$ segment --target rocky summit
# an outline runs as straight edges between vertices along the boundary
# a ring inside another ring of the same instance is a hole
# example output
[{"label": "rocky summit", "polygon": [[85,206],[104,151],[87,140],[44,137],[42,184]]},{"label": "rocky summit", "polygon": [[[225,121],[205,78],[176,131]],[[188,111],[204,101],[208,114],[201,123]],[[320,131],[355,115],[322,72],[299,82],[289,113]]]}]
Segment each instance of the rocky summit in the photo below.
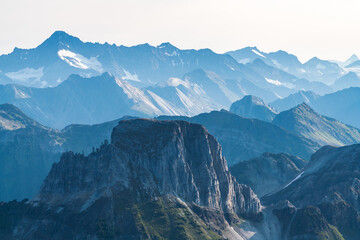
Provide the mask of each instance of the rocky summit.
[{"label": "rocky summit", "polygon": [[4,203],[0,207],[1,220],[10,219],[0,230],[0,239],[156,239],[169,238],[175,234],[181,239],[221,239],[237,232],[231,233],[229,224],[239,216],[259,222],[262,218],[260,201],[250,187],[237,183],[234,177],[229,172],[226,161],[221,152],[221,147],[214,137],[202,126],[181,121],[165,121],[136,119],[120,121],[113,131],[110,144],[106,142],[88,156],[68,152],[62,155],[60,162],[54,164],[43,184],[37,197],[30,201]]}]

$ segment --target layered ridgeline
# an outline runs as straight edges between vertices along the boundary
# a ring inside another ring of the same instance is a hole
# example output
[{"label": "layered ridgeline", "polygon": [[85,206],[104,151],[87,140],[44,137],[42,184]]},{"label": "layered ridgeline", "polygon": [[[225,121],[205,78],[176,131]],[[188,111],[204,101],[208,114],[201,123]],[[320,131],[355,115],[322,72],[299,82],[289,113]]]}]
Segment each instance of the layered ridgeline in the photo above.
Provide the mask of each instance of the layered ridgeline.
[{"label": "layered ridgeline", "polygon": [[[360,217],[359,212],[360,180],[360,166],[359,162],[360,156],[360,144],[337,148],[328,146],[322,148],[313,155],[305,170],[284,188],[272,195],[262,198],[267,204],[285,200],[291,201],[291,204],[279,205],[277,210],[273,211],[282,219],[284,229],[292,239],[308,239],[312,235],[317,235],[319,240],[332,232],[333,235],[338,231],[343,235],[344,239],[354,240],[360,238]],[[332,239],[342,239],[333,237]]]},{"label": "layered ridgeline", "polygon": [[288,131],[271,123],[266,122],[256,119],[250,119],[239,116],[225,110],[209,112],[192,117],[176,116],[161,116],[157,119],[178,120],[184,120],[189,122],[201,124],[206,127],[211,134],[214,135],[222,146],[224,155],[227,159],[230,166],[242,161],[259,156],[265,152],[282,153],[288,153],[308,160],[313,153],[320,148],[319,144],[296,134]]},{"label": "layered ridgeline", "polygon": [[138,119],[119,122],[112,132],[110,145],[106,142],[96,151],[87,156],[70,152],[63,154],[59,163],[54,164],[43,185],[38,196],[31,201],[4,203],[0,207],[2,221],[12,216],[13,221],[8,221],[0,230],[1,239],[40,239],[78,239],[82,238],[103,239],[244,239],[241,234],[250,234],[238,227],[241,220],[237,216],[262,222],[261,206],[259,200],[249,187],[237,183],[235,179],[229,172],[219,144],[202,126],[181,121],[163,121]]},{"label": "layered ridgeline", "polygon": [[272,122],[272,123],[304,137],[312,140],[316,142],[321,145],[330,145],[341,146],[348,145],[360,142],[360,130],[358,129],[342,123],[334,119],[323,116],[317,113],[311,108],[307,104],[303,103],[287,111],[283,111],[276,116]]},{"label": "layered ridgeline", "polygon": [[282,111],[288,110],[294,107],[303,103],[310,105],[312,101],[313,102],[318,98],[321,96],[311,91],[299,91],[299,92],[292,94],[291,94],[285,98],[281,99],[278,99],[268,104],[271,106],[276,109],[276,110],[281,112]]},{"label": "layered ridgeline", "polygon": [[71,150],[77,152],[90,153],[94,147],[98,147],[105,139],[109,140],[113,127],[117,125],[118,120],[96,125],[71,125],[60,131],[43,126],[27,116],[20,110],[14,106],[9,104],[1,104],[0,110],[0,201],[6,201],[16,199],[31,198],[36,194],[42,182],[48,173],[53,163],[59,160],[62,152]]},{"label": "layered ridgeline", "polygon": [[15,48],[13,52],[9,54],[0,56],[1,83],[18,83],[36,87],[56,86],[67,78],[72,74],[78,74],[86,76],[95,76],[103,73],[108,72],[120,79],[127,80],[135,84],[144,86],[158,82],[165,81],[171,77],[181,77],[187,72],[200,68],[215,72],[225,77],[232,77],[236,76],[236,72],[241,71],[241,65],[228,55],[215,53],[209,49],[193,50],[182,50],[177,48],[169,43],[164,43],[158,46],[151,46],[148,44],[144,44],[131,47],[95,43],[83,42],[78,38],[61,31],[57,31],[37,47],[32,49],[23,49]]},{"label": "layered ridgeline", "polygon": [[[61,31],[57,31],[37,47],[32,49],[23,49],[15,48],[12,53],[0,56],[0,84],[13,83],[36,87],[43,87],[56,86],[73,74],[78,74],[84,76],[95,76],[107,72],[120,79],[125,80],[136,86],[152,86],[157,83],[166,81],[170,78],[181,78],[185,74],[197,69],[201,69],[215,73],[230,84],[237,85],[242,80],[246,81],[240,86],[247,88],[250,82],[258,88],[275,90],[279,96],[286,97],[281,93],[287,93],[302,89],[311,90],[317,84],[294,76],[288,68],[280,65],[287,62],[282,60],[274,53],[275,61],[267,61],[258,69],[240,63],[228,54],[218,54],[209,49],[191,50],[180,49],[168,43],[164,43],[158,46],[152,46],[145,44],[129,47],[95,43],[83,42],[78,38]],[[326,85],[318,83],[320,91],[325,89]],[[278,74],[274,74],[269,71],[270,66],[275,72],[282,71]],[[334,65],[334,75],[338,74]],[[323,68],[320,73],[327,72]],[[277,62],[282,64],[273,64]],[[312,78],[311,81],[317,80]],[[291,81],[291,85],[287,84]]]},{"label": "layered ridgeline", "polygon": [[299,60],[295,55],[282,51],[266,53],[260,50],[255,47],[247,47],[242,49],[229,52],[227,53],[237,60],[237,61],[244,64],[253,62],[257,60],[260,60],[264,62],[268,65],[284,71],[295,76],[300,79],[302,78],[307,79],[311,81],[316,81],[328,84],[332,83],[345,74],[348,66],[347,63],[344,67],[342,63],[338,63],[345,68],[340,67],[338,64],[331,61],[322,60],[315,57],[303,64]]},{"label": "layered ridgeline", "polygon": [[126,82],[104,72],[101,76],[89,78],[84,78],[77,75],[70,76],[68,80],[53,88],[33,88],[11,85],[0,86],[0,102],[8,102],[14,104],[35,120],[45,125],[60,129],[70,124],[75,123],[88,124],[99,123],[115,119],[125,115],[148,116],[155,116],[165,112],[168,114],[179,114],[184,113],[176,108],[157,95],[142,91]]},{"label": "layered ridgeline", "polygon": [[281,153],[277,154],[271,153],[265,153],[258,157],[241,162],[240,162],[230,167],[230,171],[239,183],[245,184],[251,187],[258,196],[261,197],[280,189],[280,188],[285,186],[297,176],[298,176],[307,164],[306,161],[298,157],[292,155]]},{"label": "layered ridgeline", "polygon": [[[2,165],[0,181],[0,200],[6,200],[32,198],[50,169],[52,163],[58,161],[60,154],[65,151],[70,151],[89,154],[105,140],[110,140],[111,131],[117,124],[118,120],[92,125],[84,125],[76,124],[70,125],[61,130],[56,130],[45,127],[31,119],[14,106],[6,104],[0,106],[1,123],[6,129],[0,130],[0,161]],[[243,118],[228,112],[223,111],[204,114],[189,119],[205,125],[210,129],[210,133],[214,134],[224,146],[223,153],[231,165],[243,160],[258,156],[264,152],[287,152],[300,155],[307,159],[319,146],[269,123]],[[275,141],[273,136],[280,136]],[[121,119],[129,119],[132,117],[124,117]]]},{"label": "layered ridgeline", "polygon": [[82,124],[93,124],[112,120],[125,115],[133,115],[145,117],[152,117],[160,115],[194,115],[222,108],[229,108],[231,103],[249,93],[263,96],[269,100],[277,99],[275,95],[260,88],[246,80],[224,80],[214,73],[201,70],[195,70],[183,76],[184,80],[177,78],[171,78],[166,81],[147,88],[137,88],[125,81],[107,73],[95,77],[85,78],[78,75],[72,75],[58,86],[50,88],[34,88],[15,85],[0,85],[0,103],[12,103],[21,109],[28,115],[42,124],[55,128],[61,129],[67,125],[75,123]]},{"label": "layered ridgeline", "polygon": [[233,103],[230,108],[230,112],[234,113],[240,116],[248,118],[254,118],[265,121],[270,122],[274,119],[277,113],[276,110],[273,109],[269,106],[260,98],[255,96],[249,95],[248,95],[243,98]]},{"label": "layered ridgeline", "polygon": [[[304,102],[310,106],[317,112],[321,114],[329,117],[334,118],[344,123],[360,128],[360,125],[358,120],[360,116],[360,108],[358,108],[360,101],[360,88],[356,87],[352,87],[343,90],[321,96],[314,95],[313,93],[309,93],[305,94],[301,92],[282,99],[277,100],[269,104],[270,105],[279,111],[288,110]],[[301,100],[303,98],[308,98],[305,101]]]},{"label": "layered ridgeline", "polygon": [[[305,103],[300,104],[286,111],[283,111],[278,114],[270,107],[263,102],[260,98],[252,96],[247,96],[231,105],[230,111],[240,116],[251,118],[255,118],[268,121],[291,132],[308,139],[322,146],[327,145],[343,146],[360,142],[360,130],[354,127],[350,126],[331,118],[319,114],[313,110],[310,106]],[[299,93],[302,97],[306,93]]]}]

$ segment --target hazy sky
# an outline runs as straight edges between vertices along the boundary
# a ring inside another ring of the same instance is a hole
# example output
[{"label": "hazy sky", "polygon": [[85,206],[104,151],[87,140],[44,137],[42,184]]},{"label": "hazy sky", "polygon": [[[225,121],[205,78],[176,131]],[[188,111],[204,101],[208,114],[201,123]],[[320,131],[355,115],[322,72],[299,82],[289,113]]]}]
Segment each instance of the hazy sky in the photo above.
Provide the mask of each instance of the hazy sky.
[{"label": "hazy sky", "polygon": [[282,49],[295,54],[303,61],[315,56],[326,59],[335,59],[344,60],[354,53],[360,54],[360,13],[360,1],[354,0],[177,0],[0,0],[0,53],[10,53],[15,46],[22,48],[31,48],[36,46],[48,37],[56,30],[63,30],[85,41],[109,42],[119,45],[134,45],[147,42],[155,46],[163,42],[170,42],[179,48],[210,48],[219,53],[248,46],[256,46],[260,49],[267,52]]}]

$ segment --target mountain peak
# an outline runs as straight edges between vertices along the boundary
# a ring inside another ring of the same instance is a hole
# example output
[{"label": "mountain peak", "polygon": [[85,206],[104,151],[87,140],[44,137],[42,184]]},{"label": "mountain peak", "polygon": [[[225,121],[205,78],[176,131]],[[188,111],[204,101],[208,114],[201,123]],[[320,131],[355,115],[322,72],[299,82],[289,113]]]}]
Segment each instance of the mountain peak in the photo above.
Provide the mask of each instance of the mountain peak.
[{"label": "mountain peak", "polygon": [[176,47],[169,42],[163,42],[165,43],[161,43],[161,44],[156,47],[158,48],[171,48],[178,49]]},{"label": "mountain peak", "polygon": [[69,48],[72,43],[77,42],[81,42],[81,40],[80,39],[69,34],[64,31],[56,31],[38,47],[43,48],[48,48],[54,47],[57,51],[57,48]]},{"label": "mountain peak", "polygon": [[350,58],[345,61],[346,65],[348,65],[356,61],[360,60],[358,56],[355,54],[353,54]]},{"label": "mountain peak", "polygon": [[302,136],[312,141],[317,142],[320,146],[325,145],[334,145],[339,146],[352,144],[360,141],[360,131],[353,127],[344,124],[334,119],[323,116],[313,110],[310,106],[305,103],[300,104],[290,110],[284,111],[277,115],[273,121],[273,123],[290,131],[297,134]]},{"label": "mountain peak", "polygon": [[272,121],[276,113],[273,109],[266,104],[261,98],[251,95],[247,95],[240,100],[239,100],[233,103],[230,108],[230,112],[232,112],[240,116],[242,116],[248,118],[256,118],[265,121]]},{"label": "mountain peak", "polygon": [[[114,195],[120,189],[128,189],[151,197],[167,195],[174,195],[184,201],[228,212],[243,214],[258,214],[260,210],[260,203],[256,196],[249,187],[238,184],[228,170],[227,163],[221,152],[221,147],[217,141],[203,126],[183,121],[162,121],[151,119],[121,120],[111,133],[111,143],[102,145],[98,150],[86,157],[80,154],[66,153],[57,164],[53,166],[41,189],[40,199],[47,202],[70,201],[79,197],[84,193],[97,193],[105,191],[110,188]],[[72,175],[74,171],[79,172],[77,176]],[[136,178],[136,185],[132,182]],[[84,160],[88,164],[83,164]],[[72,177],[72,181],[67,180]]]}]

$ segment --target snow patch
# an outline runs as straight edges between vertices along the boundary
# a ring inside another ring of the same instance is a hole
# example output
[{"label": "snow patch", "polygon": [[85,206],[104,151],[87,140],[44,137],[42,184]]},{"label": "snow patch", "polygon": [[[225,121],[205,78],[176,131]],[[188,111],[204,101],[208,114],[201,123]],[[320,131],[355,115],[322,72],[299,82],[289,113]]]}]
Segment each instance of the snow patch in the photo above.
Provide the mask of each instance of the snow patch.
[{"label": "snow patch", "polygon": [[300,178],[304,173],[303,171],[302,173],[301,173],[294,179],[283,188],[286,188],[287,187]]},{"label": "snow patch", "polygon": [[322,64],[318,63],[320,64],[317,64],[316,68],[321,70],[326,69],[326,66]]},{"label": "snow patch", "polygon": [[265,79],[267,82],[277,86],[282,86],[283,85],[280,81],[271,79],[265,77]]},{"label": "snow patch", "polygon": [[267,58],[265,56],[256,50],[254,49],[252,49],[252,52],[258,55],[259,56],[260,56],[264,58]]},{"label": "snow patch", "polygon": [[125,74],[126,75],[121,78],[124,80],[130,80],[138,82],[141,82],[138,77],[136,73],[134,74],[132,74],[128,71],[124,69],[123,70]]},{"label": "snow patch", "polygon": [[277,86],[283,86],[287,88],[292,89],[296,87],[294,84],[290,83],[283,83],[277,80],[270,79],[265,77],[265,79],[267,82]]},{"label": "snow patch", "polygon": [[85,69],[91,69],[101,73],[104,71],[102,66],[100,62],[98,61],[96,57],[87,58],[80,54],[71,52],[72,51],[63,49],[58,51],[58,55],[60,59],[66,62],[71,66],[76,68]]},{"label": "snow patch", "polygon": [[15,93],[15,98],[20,99],[24,99],[29,98],[29,96],[20,90],[15,87],[13,88]]},{"label": "snow patch", "polygon": [[271,60],[272,62],[276,67],[281,69],[282,67],[282,65],[277,61],[273,59]]},{"label": "snow patch", "polygon": [[245,58],[238,61],[238,62],[242,64],[246,64],[251,62],[251,59],[249,58]]},{"label": "snow patch", "polygon": [[184,81],[178,78],[169,78],[166,83],[167,83],[168,86],[176,87],[180,85],[183,85],[188,88],[189,86],[189,82]]},{"label": "snow patch", "polygon": [[44,67],[41,67],[37,69],[31,68],[25,68],[20,70],[16,72],[9,72],[5,74],[5,75],[13,80],[21,82],[25,82],[29,80],[31,80],[35,82],[40,81],[40,80],[43,75],[43,71]]},{"label": "snow patch", "polygon": [[168,56],[178,56],[178,54],[175,50],[171,53],[169,53],[165,52],[165,55]]}]

